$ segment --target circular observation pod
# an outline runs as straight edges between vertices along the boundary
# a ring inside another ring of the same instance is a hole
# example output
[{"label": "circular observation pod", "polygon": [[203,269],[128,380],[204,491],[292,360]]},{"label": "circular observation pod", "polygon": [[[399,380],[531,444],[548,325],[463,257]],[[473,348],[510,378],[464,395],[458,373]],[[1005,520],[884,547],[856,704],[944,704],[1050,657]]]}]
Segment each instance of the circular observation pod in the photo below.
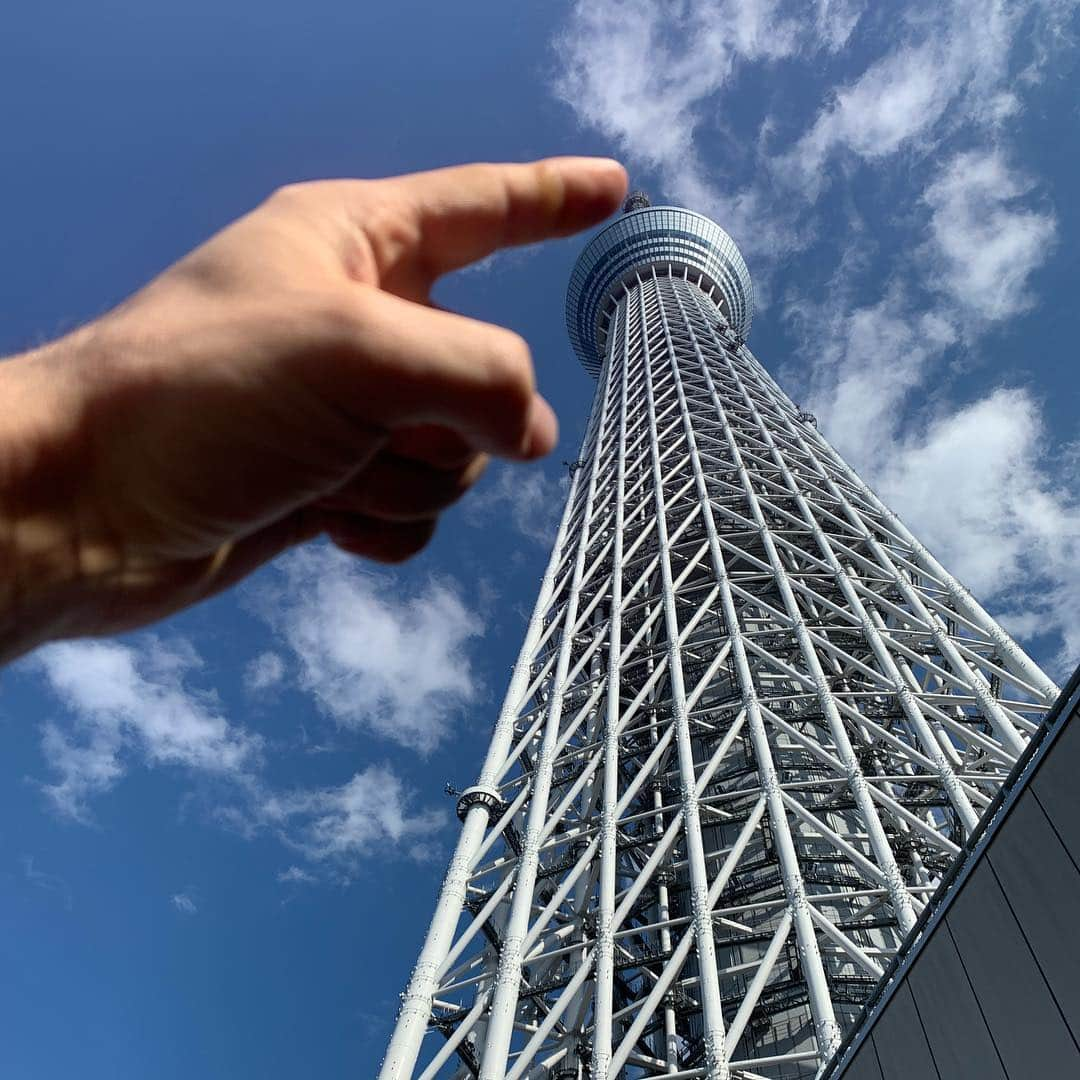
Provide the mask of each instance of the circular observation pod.
[{"label": "circular observation pod", "polygon": [[641,271],[654,267],[666,273],[668,266],[681,277],[685,270],[689,279],[700,283],[734,331],[744,339],[748,336],[753,314],[753,286],[747,266],[735,243],[725,231],[705,216],[679,207],[653,206],[629,210],[600,231],[587,245],[575,264],[566,296],[566,324],[573,349],[587,371],[596,378],[601,371],[607,334],[606,323],[624,286],[633,282]]}]

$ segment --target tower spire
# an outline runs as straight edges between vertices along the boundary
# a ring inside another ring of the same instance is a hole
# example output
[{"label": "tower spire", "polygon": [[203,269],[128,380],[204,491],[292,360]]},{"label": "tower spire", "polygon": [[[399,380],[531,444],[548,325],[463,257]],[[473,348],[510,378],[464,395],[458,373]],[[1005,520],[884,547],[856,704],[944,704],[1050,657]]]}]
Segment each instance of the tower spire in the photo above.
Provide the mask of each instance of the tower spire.
[{"label": "tower spire", "polygon": [[684,209],[635,203],[623,214],[592,238],[574,269],[567,298],[567,326],[576,354],[600,383],[548,568],[477,783],[460,797],[462,830],[380,1074],[381,1080],[697,1077],[813,1077],[833,1052],[1054,699],[1052,682],[885,507],[746,347],[754,308],[751,276],[734,242],[716,223]]}]

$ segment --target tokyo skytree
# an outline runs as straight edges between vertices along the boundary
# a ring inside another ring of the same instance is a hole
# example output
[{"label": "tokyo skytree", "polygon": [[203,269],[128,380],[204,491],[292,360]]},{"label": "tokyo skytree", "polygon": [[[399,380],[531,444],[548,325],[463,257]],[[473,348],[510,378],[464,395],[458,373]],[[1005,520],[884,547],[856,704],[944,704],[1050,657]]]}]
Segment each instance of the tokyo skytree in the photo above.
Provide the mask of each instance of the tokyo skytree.
[{"label": "tokyo skytree", "polygon": [[828,1060],[1058,693],[1054,684],[853,471],[747,347],[754,293],[745,262],[729,235],[706,217],[635,196],[586,246],[573,271],[565,315],[573,348],[598,388],[547,570],[478,779],[459,796],[461,831],[379,1075],[382,1080],[600,1080],[813,1077]]}]

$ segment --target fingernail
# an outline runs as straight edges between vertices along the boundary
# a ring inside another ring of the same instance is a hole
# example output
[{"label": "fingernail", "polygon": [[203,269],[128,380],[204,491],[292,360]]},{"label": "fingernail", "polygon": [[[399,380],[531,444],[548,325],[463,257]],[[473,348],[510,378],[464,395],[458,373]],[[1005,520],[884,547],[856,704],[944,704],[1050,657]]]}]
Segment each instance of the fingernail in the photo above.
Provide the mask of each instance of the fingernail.
[{"label": "fingernail", "polygon": [[584,173],[590,173],[597,175],[609,176],[616,171],[622,172],[625,176],[625,167],[618,161],[612,158],[602,157],[579,157],[570,159],[574,171],[580,175]]},{"label": "fingernail", "polygon": [[535,395],[531,405],[526,434],[522,446],[522,455],[525,459],[530,460],[546,455],[554,448],[558,440],[558,422],[555,414],[550,405],[539,395]]}]

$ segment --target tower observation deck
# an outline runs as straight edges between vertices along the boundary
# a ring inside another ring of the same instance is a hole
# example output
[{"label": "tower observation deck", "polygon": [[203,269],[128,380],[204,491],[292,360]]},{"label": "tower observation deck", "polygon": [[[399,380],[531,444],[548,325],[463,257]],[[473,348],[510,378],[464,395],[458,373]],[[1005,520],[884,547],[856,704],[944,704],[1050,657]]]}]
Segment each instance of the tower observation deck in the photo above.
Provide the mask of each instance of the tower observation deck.
[{"label": "tower observation deck", "polygon": [[599,384],[548,567],[478,779],[459,799],[461,832],[381,1070],[381,1079],[580,1080],[810,1078],[827,1062],[1057,695],[1053,683],[827,443],[812,417],[791,401],[745,344],[753,313],[753,283],[736,245],[719,226],[698,214],[632,197],[626,212],[589,242],[571,275],[566,319],[574,351]]}]

